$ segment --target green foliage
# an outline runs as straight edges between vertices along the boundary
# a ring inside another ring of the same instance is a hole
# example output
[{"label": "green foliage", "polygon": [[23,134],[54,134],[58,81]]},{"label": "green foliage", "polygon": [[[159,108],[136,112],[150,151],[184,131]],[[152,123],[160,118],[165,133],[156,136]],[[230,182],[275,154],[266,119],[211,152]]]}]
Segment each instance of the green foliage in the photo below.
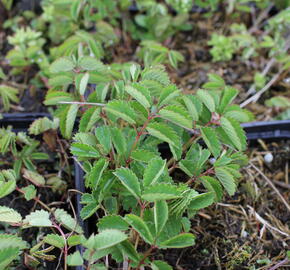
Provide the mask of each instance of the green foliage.
[{"label": "green foliage", "polygon": [[[242,152],[246,147],[245,134],[236,119],[242,118],[248,120],[250,116],[247,111],[231,104],[238,93],[237,89],[227,86],[224,80],[215,74],[209,74],[210,81],[194,95],[183,94],[175,85],[170,83],[168,75],[162,66],[149,66],[142,69],[135,62],[116,72],[119,81],[109,78],[105,85],[96,88],[96,94],[85,95],[84,87],[80,93],[76,83],[75,91],[66,96],[68,104],[57,104],[53,91],[48,94],[46,104],[57,105],[57,117],[60,117],[60,128],[64,136],[71,137],[62,126],[70,123],[70,128],[75,125],[76,116],[80,116],[79,132],[74,135],[70,149],[75,158],[82,162],[86,173],[85,182],[88,193],[83,194],[81,202],[84,205],[80,216],[85,219],[101,211],[105,213],[97,223],[99,234],[82,241],[82,245],[86,248],[82,261],[77,253],[70,255],[71,264],[89,262],[110,254],[115,261],[120,262],[126,257],[131,258],[130,267],[151,265],[153,269],[171,269],[165,262],[151,260],[151,250],[145,261],[138,253],[139,246],[145,242],[152,247],[163,249],[170,248],[181,248],[193,245],[196,237],[190,233],[190,219],[194,213],[222,199],[224,190],[233,195],[236,190]],[[69,71],[72,77],[78,78],[75,69],[81,70],[80,81],[86,74],[90,74],[86,86],[90,81],[92,68],[100,65],[96,62],[88,69],[88,65],[80,66],[79,61],[71,58],[72,63],[76,63],[73,69]],[[56,220],[69,230],[81,233],[75,230],[72,217],[69,227],[58,212],[63,210],[57,209]],[[184,171],[185,183],[176,182],[172,174],[176,167]],[[202,193],[196,191],[192,186],[193,180],[207,190]],[[168,160],[162,157],[162,144],[167,150]],[[51,244],[56,246],[61,244],[55,242],[53,237]],[[73,107],[73,114],[67,113]],[[143,240],[136,243],[136,237]],[[211,157],[215,158],[215,162],[211,163]],[[199,145],[203,140],[205,147]]]},{"label": "green foliage", "polygon": [[15,103],[19,102],[18,93],[18,89],[2,84],[0,86],[0,101],[1,101],[3,105],[4,111],[9,111],[9,110],[11,106],[11,102]]}]

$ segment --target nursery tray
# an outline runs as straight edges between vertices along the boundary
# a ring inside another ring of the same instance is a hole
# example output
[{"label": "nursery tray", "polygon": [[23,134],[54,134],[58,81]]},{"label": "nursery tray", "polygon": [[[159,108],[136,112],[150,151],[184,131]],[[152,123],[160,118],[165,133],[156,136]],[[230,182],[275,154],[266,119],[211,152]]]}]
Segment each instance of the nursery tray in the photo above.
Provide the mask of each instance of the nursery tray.
[{"label": "nursery tray", "polygon": [[[2,114],[3,118],[0,121],[0,128],[3,127],[12,126],[13,131],[18,132],[26,132],[30,125],[33,121],[39,118],[46,117],[51,118],[50,114],[44,113],[8,113],[6,114]],[[84,175],[83,171],[77,162],[74,161],[75,184],[75,188],[81,192],[85,192],[85,189],[83,179]],[[80,193],[76,193],[76,212],[79,224],[83,229],[86,236],[88,231],[87,228],[87,223],[83,221],[80,217],[80,213],[82,206],[80,203],[81,197]],[[76,246],[77,250],[82,254],[84,250],[82,246]],[[79,270],[84,270],[84,266],[78,266],[74,269]]]},{"label": "nursery tray", "polygon": [[266,139],[267,140],[286,139],[290,139],[290,120],[282,120],[278,121],[260,122],[245,123],[241,125],[244,129],[246,133],[248,140]]}]

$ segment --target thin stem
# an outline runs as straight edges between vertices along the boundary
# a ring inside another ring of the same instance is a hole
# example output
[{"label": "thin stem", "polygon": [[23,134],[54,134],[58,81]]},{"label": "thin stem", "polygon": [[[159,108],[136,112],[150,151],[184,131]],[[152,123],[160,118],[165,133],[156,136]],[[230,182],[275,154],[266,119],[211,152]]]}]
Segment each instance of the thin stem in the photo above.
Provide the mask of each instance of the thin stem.
[{"label": "thin stem", "polygon": [[[50,208],[44,203],[40,200],[38,199],[40,198],[35,197],[32,199],[41,205],[41,206],[50,212],[53,210]],[[25,194],[25,192],[21,189],[17,187],[15,189],[19,192],[23,194]]]},{"label": "thin stem", "polygon": [[66,237],[64,233],[58,224],[54,223],[53,222],[54,227],[59,231],[62,236],[64,240],[64,250],[63,248],[64,252],[64,270],[67,270],[67,262],[68,250],[67,241]]},{"label": "thin stem", "polygon": [[144,131],[149,123],[154,117],[155,119],[155,116],[151,115],[149,115],[146,121],[141,128],[139,132],[137,132],[137,135],[133,144],[130,150],[127,161],[126,160],[127,165],[131,162],[130,158],[131,154],[135,149],[141,137],[144,133]]},{"label": "thin stem", "polygon": [[107,104],[100,103],[84,102],[68,101],[59,101],[58,104],[75,104],[83,106],[88,105],[90,105],[103,107]]},{"label": "thin stem", "polygon": [[144,254],[144,255],[141,260],[140,260],[138,265],[137,268],[137,269],[141,269],[140,268],[148,256],[150,256],[152,252],[156,247],[157,246],[152,245]]},{"label": "thin stem", "polygon": [[288,260],[290,259],[286,258],[285,259],[279,262],[275,265],[273,267],[269,268],[269,270],[273,270],[277,269],[286,264],[290,261]]},{"label": "thin stem", "polygon": [[290,213],[290,206],[283,196],[281,194],[279,191],[269,178],[257,167],[252,163],[249,164],[265,179],[268,184],[274,191],[278,196],[280,199],[284,204]]},{"label": "thin stem", "polygon": [[[182,149],[183,153],[187,150],[196,139],[199,138],[199,134],[196,133],[184,144]],[[167,163],[167,168],[168,168],[173,164],[175,160],[173,156]],[[173,166],[169,169],[170,171],[171,173],[176,167],[177,166]]]},{"label": "thin stem", "polygon": [[189,179],[186,183],[188,185],[192,183],[197,179],[203,176],[207,176],[213,174],[214,174],[214,168],[212,167],[210,168],[203,173],[196,177],[195,176]]}]

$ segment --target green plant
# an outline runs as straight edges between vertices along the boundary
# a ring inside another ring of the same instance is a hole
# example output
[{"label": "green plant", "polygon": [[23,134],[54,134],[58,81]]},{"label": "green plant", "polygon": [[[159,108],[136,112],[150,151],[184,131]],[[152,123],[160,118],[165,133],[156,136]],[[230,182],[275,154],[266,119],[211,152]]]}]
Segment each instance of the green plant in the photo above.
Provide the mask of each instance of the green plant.
[{"label": "green plant", "polygon": [[140,45],[140,49],[138,53],[138,57],[142,59],[145,66],[150,66],[160,64],[170,64],[173,68],[177,69],[179,62],[183,62],[184,58],[182,54],[175,50],[171,50],[154,41],[142,41]]},{"label": "green plant", "polygon": [[[79,132],[74,134],[70,152],[78,159],[86,173],[85,184],[88,192],[82,195],[83,208],[80,215],[84,219],[97,214],[99,218],[97,226],[100,233],[81,243],[87,248],[82,258],[79,253],[74,253],[70,259],[76,265],[82,265],[85,260],[88,267],[95,267],[101,258],[109,254],[116,261],[137,269],[146,265],[152,269],[171,268],[166,262],[156,261],[152,255],[168,248],[183,248],[194,244],[195,238],[190,232],[190,220],[198,210],[222,199],[224,189],[232,196],[235,192],[239,175],[238,168],[246,162],[246,156],[241,153],[246,147],[245,135],[238,121],[248,121],[253,117],[248,112],[230,104],[238,93],[236,89],[225,85],[224,81],[218,76],[211,74],[209,82],[204,85],[204,90],[198,90],[197,95],[185,95],[174,85],[170,83],[168,76],[162,66],[153,66],[142,69],[137,64],[124,65],[122,70],[108,80],[106,86],[101,83],[93,93],[87,86],[92,69],[97,70],[101,65],[92,58],[82,57],[77,60],[62,58],[51,64],[51,73],[70,72],[71,76],[79,76],[80,80],[72,80],[62,86],[64,90],[75,82],[76,91],[72,94],[57,90],[48,93],[45,103],[49,105],[57,105],[56,115],[60,118],[60,125],[62,134],[70,139],[76,118],[80,115]],[[178,167],[183,172],[184,181],[178,183],[175,179],[175,171]],[[82,64],[84,58],[93,65],[91,69]],[[166,150],[159,150],[159,145],[167,145]],[[204,148],[199,143],[202,139],[206,143]],[[108,68],[103,69],[105,75]],[[170,157],[164,159],[165,154]]]},{"label": "green plant", "polygon": [[[147,1],[136,1],[139,14],[135,15],[133,20],[124,20],[124,28],[131,33],[132,38],[139,40],[150,40],[163,41],[170,37],[178,31],[186,30],[190,30],[191,26],[188,22],[188,12],[190,11],[191,1],[166,1],[166,3],[159,2],[152,0]],[[173,15],[166,4],[173,4],[173,8],[175,8],[178,14]]]},{"label": "green plant", "polygon": [[[12,102],[16,102],[15,103],[19,102],[18,95],[18,89],[15,88],[7,85],[3,83],[3,85],[1,82],[0,87],[0,102],[2,103],[4,112],[5,111],[9,111]],[[1,68],[0,69],[0,79],[3,80],[7,80],[7,76],[6,76]]]},{"label": "green plant", "polygon": [[15,47],[7,53],[6,58],[10,61],[10,65],[15,68],[13,73],[20,73],[23,69],[28,67],[35,63],[43,69],[47,68],[49,64],[47,59],[42,49],[42,47],[45,41],[41,36],[41,32],[37,32],[28,27],[26,28],[21,28],[17,29],[14,35],[8,37],[8,42]]}]

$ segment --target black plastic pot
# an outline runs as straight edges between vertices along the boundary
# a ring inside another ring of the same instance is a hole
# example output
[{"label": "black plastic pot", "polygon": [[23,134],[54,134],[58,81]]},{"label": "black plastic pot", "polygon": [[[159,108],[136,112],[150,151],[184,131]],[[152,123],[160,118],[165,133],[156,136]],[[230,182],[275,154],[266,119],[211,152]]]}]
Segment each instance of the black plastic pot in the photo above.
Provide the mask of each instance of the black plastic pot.
[{"label": "black plastic pot", "polygon": [[282,120],[280,121],[258,122],[247,123],[243,124],[242,125],[247,134],[247,138],[250,140],[265,139],[269,140],[282,139],[290,139],[290,120]]}]

